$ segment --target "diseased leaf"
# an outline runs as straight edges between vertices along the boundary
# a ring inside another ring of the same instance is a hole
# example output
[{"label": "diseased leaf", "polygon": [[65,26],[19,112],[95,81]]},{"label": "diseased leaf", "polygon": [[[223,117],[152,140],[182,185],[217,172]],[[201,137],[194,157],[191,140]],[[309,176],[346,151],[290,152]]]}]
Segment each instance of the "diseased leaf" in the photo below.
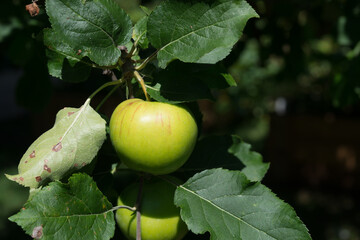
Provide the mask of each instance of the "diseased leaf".
[{"label": "diseased leaf", "polygon": [[250,150],[251,149],[251,145],[242,141],[239,137],[235,136],[233,136],[233,144],[229,149],[229,153],[230,153],[237,157],[245,166],[246,167],[242,169],[242,171],[250,181],[261,181],[265,175],[269,168],[270,164],[268,163],[264,163],[261,154],[258,153]]},{"label": "diseased leaf", "polygon": [[19,164],[18,169],[19,173],[16,175],[6,175],[9,179],[27,187],[36,188],[52,180],[59,180],[64,176],[75,170],[79,169],[90,163],[94,158],[102,145],[106,137],[105,127],[106,123],[96,111],[91,108],[90,103],[90,98],[79,108],[64,108],[57,113],[56,119],[54,127],[43,134],[31,145],[23,156]]},{"label": "diseased leaf", "polygon": [[164,69],[168,63],[175,59],[178,59],[184,62],[203,63],[215,63],[225,58],[230,52],[234,44],[240,39],[243,30],[248,19],[258,16],[248,3],[244,0],[221,0],[208,2],[204,1],[190,1],[168,0],[163,2],[150,14],[148,22],[148,37],[151,44],[159,50],[158,55],[159,66]]},{"label": "diseased leaf", "polygon": [[131,21],[128,15],[112,0],[96,0],[84,2],[80,0],[46,0],[46,10],[53,28],[61,39],[78,52],[80,51],[84,56],[88,56],[91,60],[100,65],[105,66],[114,65],[118,60],[121,54],[117,46],[124,45],[130,41],[132,29]]},{"label": "diseased leaf", "polygon": [[69,178],[68,185],[57,181],[52,183],[40,190],[34,193],[19,213],[10,217],[9,220],[15,222],[24,229],[26,233],[36,239],[53,240],[76,239],[80,240],[103,239],[109,239],[114,235],[115,227],[114,217],[111,204],[104,195],[100,192],[92,178],[85,174],[75,174]]},{"label": "diseased leaf", "polygon": [[181,208],[181,216],[191,231],[197,234],[201,233],[210,232],[211,236],[211,240],[223,239],[232,240],[267,240],[282,239],[304,240],[311,239],[306,227],[297,216],[293,208],[278,198],[266,187],[260,183],[251,183],[244,174],[238,171],[232,171],[221,169],[214,169],[204,171],[195,175],[184,184],[178,187],[176,191],[174,200],[175,204]]}]

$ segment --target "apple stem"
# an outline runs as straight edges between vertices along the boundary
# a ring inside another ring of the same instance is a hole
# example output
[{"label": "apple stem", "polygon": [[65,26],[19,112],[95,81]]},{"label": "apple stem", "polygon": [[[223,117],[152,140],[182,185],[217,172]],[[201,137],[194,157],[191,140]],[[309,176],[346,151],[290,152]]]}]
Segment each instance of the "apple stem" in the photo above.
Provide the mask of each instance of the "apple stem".
[{"label": "apple stem", "polygon": [[141,240],[141,205],[142,197],[143,179],[144,181],[143,176],[140,177],[139,188],[136,203],[135,207],[136,209],[136,240]]},{"label": "apple stem", "polygon": [[126,83],[128,90],[128,94],[127,98],[130,99],[134,98],[133,86],[132,86],[131,82],[131,78],[127,78],[126,82],[127,84]]},{"label": "apple stem", "polygon": [[138,71],[134,71],[134,75],[136,79],[137,79],[141,86],[147,101],[150,101],[150,99],[147,93],[146,86],[143,79],[139,73]]},{"label": "apple stem", "polygon": [[136,212],[136,208],[134,207],[132,207],[124,205],[121,205],[113,207],[110,211],[115,211],[122,208],[127,209],[134,212],[135,210]]}]

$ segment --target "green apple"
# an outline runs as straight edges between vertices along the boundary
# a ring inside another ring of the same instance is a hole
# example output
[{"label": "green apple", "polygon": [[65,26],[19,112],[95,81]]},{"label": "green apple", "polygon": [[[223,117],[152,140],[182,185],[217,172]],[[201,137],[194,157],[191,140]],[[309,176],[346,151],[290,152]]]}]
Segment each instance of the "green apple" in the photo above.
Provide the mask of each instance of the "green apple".
[{"label": "green apple", "polygon": [[132,169],[150,173],[157,175],[170,173],[176,170],[186,162],[194,148],[197,137],[197,126],[193,116],[188,109],[184,107],[165,103],[144,101],[140,99],[131,99],[123,102],[117,106],[112,115],[110,121],[110,137],[113,145],[118,155],[125,165]]},{"label": "green apple", "polygon": [[[188,230],[186,224],[180,219],[180,211],[173,203],[175,188],[176,187],[162,180],[152,180],[148,182],[144,182],[142,190],[142,199],[140,208],[141,216],[141,240],[180,240],[185,236]],[[123,234],[129,239],[136,240],[136,214],[130,210],[123,208],[116,211],[116,220]],[[135,206],[138,194],[139,184],[132,184],[126,188],[120,195],[118,199],[118,205]]]}]

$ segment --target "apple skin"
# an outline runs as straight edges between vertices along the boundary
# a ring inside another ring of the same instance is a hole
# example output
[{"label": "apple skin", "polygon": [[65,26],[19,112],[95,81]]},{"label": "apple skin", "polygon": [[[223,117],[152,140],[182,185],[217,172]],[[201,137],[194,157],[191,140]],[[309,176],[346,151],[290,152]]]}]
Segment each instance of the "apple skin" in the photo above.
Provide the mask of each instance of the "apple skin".
[{"label": "apple skin", "polygon": [[[142,240],[179,240],[183,238],[188,231],[186,224],[181,220],[180,211],[173,203],[175,188],[174,186],[164,181],[156,179],[149,182],[145,182],[142,189],[141,214],[141,232]],[[135,240],[136,238],[136,215],[133,211],[126,209],[119,209],[116,213],[116,220],[122,232],[128,239]],[[139,184],[132,184],[127,187],[120,195],[118,199],[118,205],[135,206],[139,188]]]},{"label": "apple skin", "polygon": [[176,170],[186,162],[194,148],[197,138],[198,129],[193,116],[185,107],[165,103],[144,101],[140,99],[130,99],[119,104],[112,114],[110,121],[110,137],[113,145],[121,161],[130,168],[136,170],[150,173],[156,175],[167,174]]}]

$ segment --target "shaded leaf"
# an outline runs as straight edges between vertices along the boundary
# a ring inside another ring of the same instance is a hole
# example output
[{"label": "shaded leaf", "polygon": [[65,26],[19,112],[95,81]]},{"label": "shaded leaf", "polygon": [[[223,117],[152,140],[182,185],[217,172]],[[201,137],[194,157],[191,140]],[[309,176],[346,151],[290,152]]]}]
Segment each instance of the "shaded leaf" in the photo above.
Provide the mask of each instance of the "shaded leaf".
[{"label": "shaded leaf", "polygon": [[15,222],[24,229],[26,233],[37,239],[51,240],[76,239],[109,239],[113,236],[115,229],[115,222],[111,204],[104,195],[100,192],[92,178],[85,174],[74,174],[69,180],[68,185],[57,181],[51,183],[47,186],[33,194],[20,212],[10,217],[9,220]]},{"label": "shaded leaf", "polygon": [[83,55],[88,57],[97,64],[105,66],[114,65],[120,57],[121,53],[117,46],[124,45],[130,41],[132,28],[131,20],[127,14],[112,0],[98,0],[82,2],[81,0],[46,0],[46,6],[47,14],[49,15],[52,26],[58,35],[65,42],[77,51],[81,51]]},{"label": "shaded leaf", "polygon": [[52,29],[43,29],[44,39],[44,44],[47,46],[46,53],[48,60],[47,67],[48,65],[49,74],[53,76],[64,80],[70,82],[81,82],[87,80],[90,74],[92,62],[82,59],[84,54],[75,50],[69,45],[63,41],[61,37]]},{"label": "shaded leaf", "polygon": [[303,240],[311,238],[306,227],[297,216],[293,208],[278,198],[266,187],[259,183],[252,183],[247,179],[245,175],[238,171],[232,171],[221,169],[213,169],[204,171],[195,175],[184,184],[178,187],[176,191],[174,200],[175,204],[181,208],[181,216],[191,231],[197,234],[201,233],[210,232],[212,240],[220,239],[253,240],[262,239],[260,240],[286,239]]},{"label": "shaded leaf", "polygon": [[203,83],[199,81],[193,81],[189,79],[182,81],[175,79],[159,79],[154,86],[147,86],[147,91],[150,96],[157,101],[175,104],[178,103],[195,101],[199,99],[213,99],[212,95],[209,88]]},{"label": "shaded leaf", "polygon": [[204,1],[190,1],[168,0],[163,2],[150,14],[148,22],[148,37],[151,44],[160,51],[158,53],[159,66],[164,69],[168,63],[174,59],[178,59],[184,62],[203,63],[215,63],[225,58],[230,52],[233,46],[240,38],[243,30],[248,19],[258,16],[248,3],[243,0],[219,0],[212,3],[207,3]]},{"label": "shaded leaf", "polygon": [[135,24],[133,33],[132,38],[135,40],[133,41],[138,41],[138,45],[143,49],[144,49],[148,48],[149,42],[147,38],[147,22],[148,18],[149,17],[145,16],[142,18]]},{"label": "shaded leaf", "polygon": [[65,81],[75,83],[86,81],[90,75],[91,71],[91,67],[88,65],[81,63],[83,62],[78,62],[76,63],[72,66],[70,62],[66,59],[65,59],[63,63],[62,70],[62,76],[61,78]]},{"label": "shaded leaf", "polygon": [[198,141],[192,154],[187,162],[178,170],[187,176],[188,176],[207,169],[216,168],[225,168],[231,170],[241,170],[250,181],[261,181],[265,175],[269,167],[269,163],[264,163],[261,154],[249,150],[251,149],[251,145],[244,142],[237,136],[226,136],[208,136]]},{"label": "shaded leaf", "polygon": [[236,86],[236,83],[230,75],[226,73],[226,69],[219,65],[199,64],[195,64],[183,63],[179,61],[173,61],[166,69],[154,74],[155,83],[151,86],[148,87],[149,94],[158,101],[164,102],[175,103],[195,101],[199,99],[214,99],[209,88],[226,88],[232,86]]},{"label": "shaded leaf", "polygon": [[242,171],[250,181],[261,181],[265,175],[269,168],[270,164],[268,163],[264,163],[261,154],[258,153],[250,150],[251,149],[251,145],[242,141],[239,137],[235,136],[233,136],[233,144],[229,149],[229,153],[230,153],[237,157],[245,166],[246,167],[242,169]]},{"label": "shaded leaf", "polygon": [[191,176],[196,173],[207,169],[216,168],[224,168],[232,170],[240,170],[245,166],[239,159],[229,152],[229,148],[234,144],[232,136],[209,136],[199,140],[196,145],[194,150],[189,159],[189,160],[178,170],[187,174],[191,174]]},{"label": "shaded leaf", "polygon": [[36,188],[52,180],[59,180],[66,175],[73,171],[81,168],[89,164],[95,157],[106,137],[105,127],[106,123],[97,112],[94,111],[89,104],[90,100],[89,98],[81,108],[64,108],[57,113],[56,119],[54,127],[43,134],[30,146],[23,156],[19,164],[18,169],[19,173],[16,175],[6,175],[9,179],[17,182],[22,185],[33,188]]}]

